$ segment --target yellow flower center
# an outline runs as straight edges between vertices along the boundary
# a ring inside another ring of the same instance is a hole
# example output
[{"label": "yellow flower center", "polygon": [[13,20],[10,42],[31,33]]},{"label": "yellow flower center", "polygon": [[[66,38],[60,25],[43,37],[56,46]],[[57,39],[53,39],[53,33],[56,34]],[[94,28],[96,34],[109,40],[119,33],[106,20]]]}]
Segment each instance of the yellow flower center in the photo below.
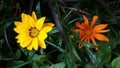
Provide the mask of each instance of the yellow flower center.
[{"label": "yellow flower center", "polygon": [[29,31],[29,36],[31,36],[33,38],[37,37],[39,33],[39,31],[36,27],[32,27],[29,29],[30,33]]},{"label": "yellow flower center", "polygon": [[92,32],[91,30],[86,30],[85,34],[88,36],[90,36]]}]

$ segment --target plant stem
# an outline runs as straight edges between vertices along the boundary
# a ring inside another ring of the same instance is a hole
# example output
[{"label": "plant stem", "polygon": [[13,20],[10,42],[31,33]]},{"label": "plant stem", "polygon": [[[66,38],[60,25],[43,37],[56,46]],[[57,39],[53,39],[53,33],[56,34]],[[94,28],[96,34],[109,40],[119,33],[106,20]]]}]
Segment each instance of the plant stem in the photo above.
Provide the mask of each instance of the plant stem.
[{"label": "plant stem", "polygon": [[9,43],[6,31],[6,29],[4,29],[4,37],[9,49],[10,49],[11,54],[14,55],[14,54],[11,47],[10,48],[10,43]]},{"label": "plant stem", "polygon": [[65,34],[59,20],[58,19],[54,9],[52,5],[52,0],[48,0],[48,4],[50,9],[55,22],[59,30],[60,35],[61,35],[66,46],[69,51],[71,51],[71,48],[70,48]]}]

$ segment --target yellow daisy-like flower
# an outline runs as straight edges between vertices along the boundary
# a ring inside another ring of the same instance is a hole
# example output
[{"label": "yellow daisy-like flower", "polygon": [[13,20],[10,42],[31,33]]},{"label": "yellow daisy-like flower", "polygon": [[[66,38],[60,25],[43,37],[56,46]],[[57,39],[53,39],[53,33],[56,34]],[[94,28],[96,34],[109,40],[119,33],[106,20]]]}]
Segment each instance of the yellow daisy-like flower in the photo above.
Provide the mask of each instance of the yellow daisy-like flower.
[{"label": "yellow daisy-like flower", "polygon": [[[80,39],[82,39],[79,41],[88,42],[88,44],[91,40],[96,47],[97,45],[97,44],[95,40],[96,39],[100,41],[104,41],[109,42],[109,39],[104,35],[100,33],[104,33],[110,31],[109,29],[107,30],[102,30],[108,26],[108,24],[102,24],[94,26],[94,25],[98,18],[98,16],[94,16],[90,25],[89,22],[87,18],[83,15],[84,21],[85,22],[81,24],[78,22],[76,22],[76,27],[77,25],[78,29],[71,30],[74,32],[78,33],[79,31],[80,35]],[[80,43],[79,46],[81,49]]]},{"label": "yellow daisy-like flower", "polygon": [[32,13],[32,16],[22,13],[21,16],[22,22],[15,22],[15,26],[16,26],[14,29],[14,31],[18,33],[18,35],[16,37],[17,40],[18,38],[17,42],[21,44],[19,45],[23,48],[25,48],[25,46],[28,50],[32,50],[33,47],[35,50],[38,50],[38,46],[44,49],[46,48],[46,45],[44,41],[47,37],[48,36],[47,33],[51,31],[54,25],[53,23],[44,23],[45,19],[45,17],[43,17],[37,20],[37,17],[34,11]]}]

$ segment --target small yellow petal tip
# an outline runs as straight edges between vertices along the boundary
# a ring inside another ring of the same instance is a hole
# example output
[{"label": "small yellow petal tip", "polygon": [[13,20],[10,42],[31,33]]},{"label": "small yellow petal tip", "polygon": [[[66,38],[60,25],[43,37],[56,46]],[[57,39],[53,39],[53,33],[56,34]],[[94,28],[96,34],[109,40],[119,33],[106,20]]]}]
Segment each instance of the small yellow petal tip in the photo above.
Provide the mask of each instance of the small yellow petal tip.
[{"label": "small yellow petal tip", "polygon": [[46,45],[45,47],[41,47],[41,48],[46,49]]}]

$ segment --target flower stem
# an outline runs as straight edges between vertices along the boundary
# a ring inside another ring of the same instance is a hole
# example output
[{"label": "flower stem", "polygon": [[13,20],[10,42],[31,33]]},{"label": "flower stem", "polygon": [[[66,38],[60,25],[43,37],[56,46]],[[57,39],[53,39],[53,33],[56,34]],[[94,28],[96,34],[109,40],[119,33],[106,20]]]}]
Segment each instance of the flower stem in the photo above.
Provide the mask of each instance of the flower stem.
[{"label": "flower stem", "polygon": [[10,48],[10,43],[9,43],[6,31],[6,29],[4,29],[4,36],[6,43],[7,44],[9,49],[10,49],[11,54],[14,55],[14,54],[11,47]]},{"label": "flower stem", "polygon": [[68,42],[66,38],[66,36],[61,25],[59,20],[58,19],[54,9],[52,5],[52,0],[48,0],[48,4],[50,9],[55,22],[59,30],[59,32],[62,37],[65,44],[68,50],[71,51],[71,47],[70,49]]}]

